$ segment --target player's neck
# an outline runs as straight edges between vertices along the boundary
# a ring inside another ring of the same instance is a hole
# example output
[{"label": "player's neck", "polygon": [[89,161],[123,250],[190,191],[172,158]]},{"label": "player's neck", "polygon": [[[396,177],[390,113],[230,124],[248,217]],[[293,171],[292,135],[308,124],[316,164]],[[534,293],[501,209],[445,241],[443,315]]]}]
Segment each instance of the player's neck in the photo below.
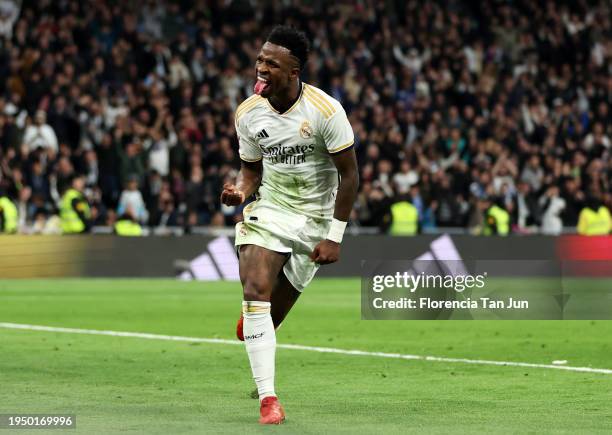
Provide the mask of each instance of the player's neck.
[{"label": "player's neck", "polygon": [[280,113],[284,113],[292,107],[296,102],[300,96],[301,92],[302,82],[298,78],[297,82],[292,85],[287,93],[283,95],[274,96],[269,98],[269,102],[275,110],[276,110]]}]

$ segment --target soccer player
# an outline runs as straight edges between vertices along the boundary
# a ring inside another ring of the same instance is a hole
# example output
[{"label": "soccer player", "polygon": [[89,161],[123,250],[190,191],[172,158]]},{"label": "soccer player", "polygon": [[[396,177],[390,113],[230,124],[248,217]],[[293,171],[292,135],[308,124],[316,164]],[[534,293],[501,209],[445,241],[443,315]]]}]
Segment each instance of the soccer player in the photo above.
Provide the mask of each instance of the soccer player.
[{"label": "soccer player", "polygon": [[358,170],[353,146],[354,136],[345,112],[340,103],[319,89],[300,81],[300,73],[307,61],[309,44],[304,34],[289,26],[275,26],[259,52],[255,66],[257,79],[253,94],[238,107],[235,116],[241,166],[235,185],[225,184],[220,200],[226,205],[239,205],[256,192],[256,199],[243,209],[244,221],[236,225],[236,244],[238,248],[240,277],[243,288],[242,314],[237,327],[237,336],[244,341],[260,400],[260,424],[281,424],[286,416],[276,396],[274,382],[276,337],[275,332],[304,289],[311,281],[320,265],[336,262],[339,258],[341,240],[356,196],[358,185]]}]

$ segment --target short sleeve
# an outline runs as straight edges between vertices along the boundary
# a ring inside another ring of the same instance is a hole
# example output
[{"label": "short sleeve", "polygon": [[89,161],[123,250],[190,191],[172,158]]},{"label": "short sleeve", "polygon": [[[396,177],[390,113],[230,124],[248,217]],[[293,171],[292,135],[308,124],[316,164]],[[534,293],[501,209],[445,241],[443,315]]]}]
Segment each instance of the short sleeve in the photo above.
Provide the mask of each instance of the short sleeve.
[{"label": "short sleeve", "polygon": [[236,128],[239,144],[239,155],[241,160],[248,162],[254,162],[262,159],[262,153],[260,148],[250,136],[248,130],[245,125],[245,116],[241,116],[236,122]]},{"label": "short sleeve", "polygon": [[322,132],[323,139],[327,149],[330,154],[334,154],[349,148],[354,144],[354,133],[343,108],[339,105],[336,113],[332,116],[324,121]]}]

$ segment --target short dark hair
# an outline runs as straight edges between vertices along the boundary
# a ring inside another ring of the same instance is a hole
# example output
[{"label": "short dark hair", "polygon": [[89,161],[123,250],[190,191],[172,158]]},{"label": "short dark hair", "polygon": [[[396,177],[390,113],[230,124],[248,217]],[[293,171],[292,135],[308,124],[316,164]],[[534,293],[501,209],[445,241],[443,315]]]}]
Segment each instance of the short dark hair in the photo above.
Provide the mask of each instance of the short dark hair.
[{"label": "short dark hair", "polygon": [[68,177],[69,184],[72,185],[73,182],[78,179],[82,178],[86,178],[86,174],[79,172],[75,172]]},{"label": "short dark hair", "polygon": [[304,33],[291,26],[283,25],[277,25],[272,30],[267,38],[267,42],[287,48],[293,56],[295,56],[299,61],[301,69],[307,63],[310,46],[308,39]]}]

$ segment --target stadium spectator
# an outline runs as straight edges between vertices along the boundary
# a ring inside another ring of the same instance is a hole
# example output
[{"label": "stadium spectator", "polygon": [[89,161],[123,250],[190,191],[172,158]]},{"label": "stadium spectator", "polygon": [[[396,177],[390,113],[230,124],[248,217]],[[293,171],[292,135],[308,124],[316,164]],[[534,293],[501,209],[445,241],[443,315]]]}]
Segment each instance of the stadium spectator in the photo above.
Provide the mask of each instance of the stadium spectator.
[{"label": "stadium spectator", "polygon": [[20,1],[14,0],[0,0],[0,38],[10,38],[12,35],[14,25],[19,15],[20,9]]},{"label": "stadium spectator", "polygon": [[544,195],[539,200],[539,206],[542,211],[542,218],[541,233],[548,235],[559,235],[562,230],[562,223],[561,214],[565,207],[565,200],[559,196],[559,186],[553,185],[548,187]]},{"label": "stadium spectator", "polygon": [[586,201],[586,205],[580,212],[577,230],[579,234],[588,236],[607,235],[612,232],[612,218],[608,208],[603,205],[600,199],[597,195],[593,195]]},{"label": "stadium spectator", "polygon": [[408,197],[404,196],[398,198],[390,207],[390,223],[389,234],[396,236],[404,236],[415,235],[419,230],[419,222],[424,222],[424,217],[422,217],[417,208],[411,202]]},{"label": "stadium spectator", "polygon": [[408,160],[403,160],[400,165],[400,170],[393,176],[393,180],[395,187],[396,192],[401,195],[409,192],[410,187],[418,182],[418,173],[412,169],[410,164]]},{"label": "stadium spectator", "polygon": [[19,219],[18,212],[17,208],[10,198],[0,192],[0,233],[11,234],[17,232]]},{"label": "stadium spectator", "polygon": [[141,192],[138,188],[138,184],[139,180],[137,175],[130,175],[127,180],[125,187],[120,196],[117,212],[121,220],[125,214],[127,220],[133,220],[143,224],[147,222],[149,215]]},{"label": "stadium spectator", "polygon": [[50,148],[56,152],[58,149],[58,139],[54,130],[50,125],[46,123],[46,113],[42,110],[38,110],[34,117],[34,123],[28,126],[25,131],[23,139],[23,143],[29,152],[34,151],[37,147]]},{"label": "stadium spectator", "polygon": [[31,221],[34,213],[34,205],[30,201],[32,193],[31,188],[25,185],[19,192],[18,200],[16,204],[18,220],[17,223],[17,228],[24,231],[27,226],[27,222]]},{"label": "stadium spectator", "polygon": [[92,221],[92,217],[91,208],[83,194],[85,184],[85,180],[83,176],[77,174],[71,177],[70,186],[66,191],[62,197],[60,211],[61,227],[63,234],[78,234],[87,232],[91,229]]},{"label": "stadium spectator", "polygon": [[128,207],[122,215],[118,219],[114,224],[113,227],[115,234],[120,236],[137,237],[143,235],[143,231],[141,226],[135,218],[135,214],[131,208],[132,207]]},{"label": "stadium spectator", "polygon": [[496,235],[505,236],[509,234],[510,226],[510,217],[508,212],[498,204],[493,202],[490,198],[483,198],[483,208],[485,211],[484,227],[481,233],[487,236]]},{"label": "stadium spectator", "polygon": [[513,215],[512,220],[516,228],[517,232],[523,232],[528,231],[528,229],[538,225],[541,220],[540,213],[540,206],[535,195],[533,193],[529,183],[522,181],[518,183],[517,193],[512,207]]}]

